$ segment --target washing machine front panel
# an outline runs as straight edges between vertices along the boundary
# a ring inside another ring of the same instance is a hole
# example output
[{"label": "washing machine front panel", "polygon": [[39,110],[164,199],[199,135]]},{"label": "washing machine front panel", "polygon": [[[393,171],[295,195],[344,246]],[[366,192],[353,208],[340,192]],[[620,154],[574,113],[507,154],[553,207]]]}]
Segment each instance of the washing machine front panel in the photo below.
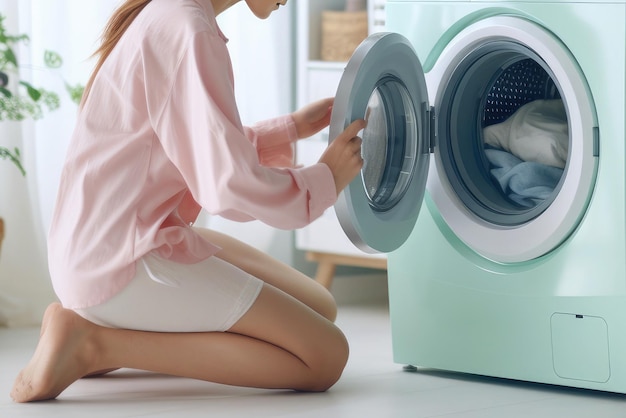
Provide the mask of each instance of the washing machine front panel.
[{"label": "washing machine front panel", "polygon": [[[431,103],[436,106],[437,91],[430,89],[432,71],[445,49],[436,46],[439,39],[454,39],[463,29],[450,36],[449,31],[460,21],[475,23],[477,16],[491,17],[495,9],[507,8],[502,17],[523,16],[560,40],[575,59],[592,94],[597,118],[600,139],[588,141],[600,145],[595,177],[576,227],[565,240],[544,256],[523,262],[499,263],[478,255],[451,230],[436,204],[429,185],[425,198],[425,205],[412,234],[402,247],[389,255],[389,293],[394,359],[397,363],[513,379],[626,393],[626,364],[620,356],[626,349],[626,338],[621,331],[626,320],[626,266],[624,262],[626,251],[626,178],[624,174],[625,136],[623,117],[625,110],[626,39],[624,2],[467,2],[457,1],[429,2],[389,0],[387,4],[387,29],[402,34],[411,40],[425,68]],[[543,64],[547,63],[562,92],[571,91],[558,75],[559,71],[550,58],[538,53]],[[580,112],[570,98],[566,103],[569,112],[568,123],[578,123],[570,112]],[[583,155],[573,151],[568,157],[568,166],[576,165],[573,159]],[[571,139],[571,148],[584,146],[577,140]],[[439,167],[431,163],[431,170],[437,174]]]},{"label": "washing machine front panel", "polygon": [[338,87],[330,124],[330,141],[334,140],[355,119],[367,119],[367,125],[360,135],[362,139],[362,155],[364,163],[361,172],[340,195],[336,204],[336,212],[341,225],[351,241],[365,252],[390,252],[402,245],[410,234],[419,213],[424,194],[429,161],[430,137],[428,96],[423,70],[409,41],[401,35],[390,33],[379,33],[369,37],[359,46],[348,63]]}]

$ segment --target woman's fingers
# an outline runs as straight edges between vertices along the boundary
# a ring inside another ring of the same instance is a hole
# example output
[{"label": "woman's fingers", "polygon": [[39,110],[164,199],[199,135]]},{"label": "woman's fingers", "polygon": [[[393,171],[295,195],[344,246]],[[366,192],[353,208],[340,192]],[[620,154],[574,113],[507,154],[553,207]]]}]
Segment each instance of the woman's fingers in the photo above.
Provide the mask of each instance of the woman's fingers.
[{"label": "woman's fingers", "polygon": [[327,164],[331,171],[335,181],[337,193],[344,189],[361,170],[363,163],[361,155],[361,149],[362,141],[358,134],[365,127],[366,123],[364,120],[357,120],[353,122],[340,134],[332,141],[320,159],[320,162]]}]

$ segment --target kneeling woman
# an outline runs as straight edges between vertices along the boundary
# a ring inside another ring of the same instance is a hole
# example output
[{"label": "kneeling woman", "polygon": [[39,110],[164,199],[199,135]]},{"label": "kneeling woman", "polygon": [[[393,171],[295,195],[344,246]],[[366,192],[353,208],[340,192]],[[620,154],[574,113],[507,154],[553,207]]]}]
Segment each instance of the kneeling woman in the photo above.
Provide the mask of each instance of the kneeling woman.
[{"label": "kneeling woman", "polygon": [[[52,304],[45,313],[40,341],[30,362],[17,377],[11,395],[18,402],[55,398],[76,379],[122,367],[141,369],[233,385],[323,392],[336,382],[345,367],[349,350],[345,337],[333,323],[337,310],[330,292],[299,272],[228,236],[191,226],[201,210],[239,221],[257,219],[275,227],[289,229],[307,225],[335,202],[337,195],[358,173],[362,165],[358,133],[366,122],[354,121],[327,149],[316,165],[293,169],[292,143],[328,126],[333,99],[321,100],[291,114],[245,128],[241,124],[233,92],[232,70],[225,39],[215,17],[240,0],[126,0],[114,13],[105,30],[96,68],[86,88],[63,171],[49,238],[49,263],[53,286],[62,304]],[[273,0],[245,0],[252,12],[262,20],[286,2]]]}]

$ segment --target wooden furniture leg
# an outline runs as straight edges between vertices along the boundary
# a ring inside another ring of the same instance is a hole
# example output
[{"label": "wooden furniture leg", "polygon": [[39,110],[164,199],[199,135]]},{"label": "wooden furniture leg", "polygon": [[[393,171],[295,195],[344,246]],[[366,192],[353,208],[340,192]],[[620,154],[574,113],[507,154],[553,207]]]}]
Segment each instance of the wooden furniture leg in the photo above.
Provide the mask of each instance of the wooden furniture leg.
[{"label": "wooden furniture leg", "polygon": [[332,262],[328,260],[318,260],[318,265],[315,277],[315,280],[321,284],[328,289],[331,287],[332,283],[335,273],[336,269],[336,265]]},{"label": "wooden furniture leg", "polygon": [[5,230],[4,221],[1,217],[0,219],[0,250],[1,252],[2,245],[5,235]]},{"label": "wooden furniture leg", "polygon": [[353,256],[318,252],[310,251],[306,253],[306,259],[309,261],[317,262],[318,264],[315,280],[328,289],[331,287],[334,277],[337,265],[342,265],[360,267],[371,268],[385,270],[387,269],[387,260],[384,258],[376,258]]}]

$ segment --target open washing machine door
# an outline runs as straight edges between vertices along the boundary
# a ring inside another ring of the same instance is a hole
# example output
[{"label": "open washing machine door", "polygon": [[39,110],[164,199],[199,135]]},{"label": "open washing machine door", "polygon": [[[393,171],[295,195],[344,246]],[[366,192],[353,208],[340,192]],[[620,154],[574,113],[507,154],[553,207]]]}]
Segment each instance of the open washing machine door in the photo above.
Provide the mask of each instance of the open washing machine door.
[{"label": "open washing machine door", "polygon": [[338,87],[330,124],[330,141],[337,137],[352,121],[365,118],[368,124],[361,134],[364,165],[360,174],[341,193],[335,206],[339,221],[346,234],[355,245],[365,252],[390,252],[401,246],[411,233],[419,213],[425,191],[431,145],[430,112],[424,71],[411,44],[404,36],[394,33],[376,33],[361,43],[348,62]]}]

